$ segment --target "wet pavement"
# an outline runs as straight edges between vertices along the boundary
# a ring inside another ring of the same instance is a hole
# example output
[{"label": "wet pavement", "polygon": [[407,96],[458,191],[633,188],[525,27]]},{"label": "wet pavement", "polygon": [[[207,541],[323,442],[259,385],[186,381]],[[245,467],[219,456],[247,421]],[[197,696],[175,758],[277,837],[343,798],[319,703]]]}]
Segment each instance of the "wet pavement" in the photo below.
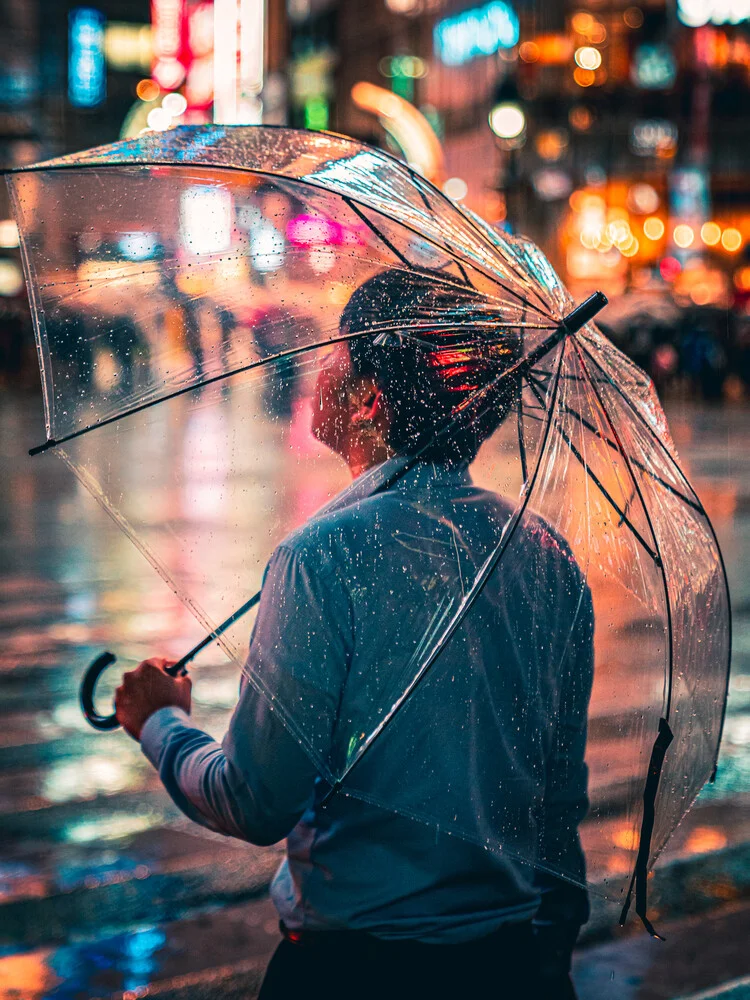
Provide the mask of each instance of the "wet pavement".
[{"label": "wet pavement", "polygon": [[[0,860],[0,1000],[126,996],[215,996],[250,995],[277,937],[275,918],[264,893],[280,850],[249,848],[193,827],[173,808],[135,744],[120,732],[101,736],[85,726],[76,701],[81,668],[105,647],[135,661],[157,651],[178,655],[195,635],[195,622],[134,548],[53,455],[29,460],[25,449],[43,439],[37,400],[6,395],[0,399],[0,522],[0,632],[0,810],[3,835]],[[672,922],[689,909],[710,910],[712,916],[675,924],[677,938],[689,950],[709,923],[722,947],[706,949],[716,957],[687,963],[644,937],[622,944],[591,944],[579,956],[577,972],[582,997],[669,998],[750,973],[746,951],[748,916],[741,897],[750,890],[744,875],[750,856],[750,692],[750,414],[747,410],[680,407],[669,410],[673,434],[685,465],[714,522],[726,558],[734,609],[733,674],[723,750],[716,783],[705,790],[663,857],[664,871],[695,858],[697,868],[675,868],[674,885],[665,876],[661,907],[665,920]],[[220,734],[236,695],[237,672],[219,653],[208,652],[193,676],[196,722]],[[591,933],[612,923],[612,907],[601,904]],[[730,859],[732,865],[702,863],[706,858]]]}]

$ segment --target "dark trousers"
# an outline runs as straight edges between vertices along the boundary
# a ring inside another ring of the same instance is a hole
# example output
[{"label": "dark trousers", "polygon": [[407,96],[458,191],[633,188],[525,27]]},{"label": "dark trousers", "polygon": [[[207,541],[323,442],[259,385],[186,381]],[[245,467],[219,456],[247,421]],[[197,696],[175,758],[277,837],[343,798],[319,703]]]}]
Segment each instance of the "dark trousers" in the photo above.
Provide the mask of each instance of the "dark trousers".
[{"label": "dark trousers", "polygon": [[531,922],[524,923],[511,924],[486,937],[465,944],[435,945],[406,940],[385,940],[360,932],[307,932],[298,941],[283,939],[271,959],[257,1000],[401,1000],[525,1000],[576,1000],[568,973],[563,971],[551,977],[540,972]]}]

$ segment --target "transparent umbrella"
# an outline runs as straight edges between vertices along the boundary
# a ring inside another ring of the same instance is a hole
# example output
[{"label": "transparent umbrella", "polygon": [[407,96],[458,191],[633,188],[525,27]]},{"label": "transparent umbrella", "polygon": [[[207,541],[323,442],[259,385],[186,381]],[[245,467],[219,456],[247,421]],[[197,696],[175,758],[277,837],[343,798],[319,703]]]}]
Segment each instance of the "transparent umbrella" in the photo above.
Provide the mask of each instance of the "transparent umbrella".
[{"label": "transparent umbrella", "polygon": [[[589,322],[607,300],[597,294],[576,308],[544,255],[529,241],[500,234],[393,157],[343,137],[272,127],[178,127],[25,168],[8,176],[34,314],[48,440],[33,451],[58,454],[198,619],[207,635],[176,668],[215,638],[306,751],[322,777],[320,808],[334,795],[351,795],[484,847],[518,863],[614,894],[624,891],[646,923],[646,874],[716,766],[729,663],[729,598],[719,549],[708,518],[680,465],[651,382]],[[321,615],[296,607],[279,642],[296,644],[283,667],[246,654],[250,619],[285,597],[262,585],[264,568],[282,543],[308,554],[345,606],[340,663],[307,663]],[[351,479],[338,423],[349,402],[335,376],[342,369],[380,384],[389,420],[385,453]],[[101,729],[117,725],[92,707],[96,677],[115,657],[105,653],[89,670],[82,694],[88,718]]]}]

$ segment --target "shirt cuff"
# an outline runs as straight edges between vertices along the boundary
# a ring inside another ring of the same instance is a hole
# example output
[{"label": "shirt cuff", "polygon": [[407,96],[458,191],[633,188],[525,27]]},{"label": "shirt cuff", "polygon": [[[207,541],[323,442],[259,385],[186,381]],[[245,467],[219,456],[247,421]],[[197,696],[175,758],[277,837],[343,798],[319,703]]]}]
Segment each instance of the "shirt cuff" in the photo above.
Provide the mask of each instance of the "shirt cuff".
[{"label": "shirt cuff", "polygon": [[153,766],[159,769],[162,754],[171,733],[178,727],[191,726],[190,717],[181,708],[174,706],[169,706],[157,710],[148,717],[141,730],[140,741],[142,751]]}]

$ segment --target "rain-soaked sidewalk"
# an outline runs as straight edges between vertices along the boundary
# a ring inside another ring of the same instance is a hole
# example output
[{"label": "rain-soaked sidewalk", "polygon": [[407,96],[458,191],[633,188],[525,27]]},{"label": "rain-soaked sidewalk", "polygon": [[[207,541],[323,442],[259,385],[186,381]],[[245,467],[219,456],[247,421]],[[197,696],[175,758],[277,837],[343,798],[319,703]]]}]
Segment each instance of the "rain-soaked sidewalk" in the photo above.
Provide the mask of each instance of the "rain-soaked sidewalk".
[{"label": "rain-soaked sidewalk", "polygon": [[[136,746],[122,733],[100,735],[85,727],[76,700],[81,668],[102,649],[111,648],[134,660],[158,652],[180,654],[195,628],[186,611],[128,541],[52,455],[30,462],[24,449],[42,439],[36,400],[6,397],[0,399],[0,517],[2,521],[0,691],[0,826],[0,999],[127,997],[251,996],[277,935],[274,913],[265,895],[280,849],[258,849],[216,837],[187,823],[171,804]],[[672,933],[666,946],[640,935],[623,942],[596,942],[612,922],[617,905],[596,902],[587,946],[578,955],[576,974],[583,998],[652,998],[685,995],[750,973],[746,941],[750,932],[750,569],[750,416],[746,410],[672,409],[672,430],[686,467],[713,520],[727,560],[735,616],[733,675],[723,752],[716,784],[706,790],[659,865],[652,892],[655,912]],[[219,735],[237,693],[236,670],[208,653],[194,673],[197,722]]]}]

